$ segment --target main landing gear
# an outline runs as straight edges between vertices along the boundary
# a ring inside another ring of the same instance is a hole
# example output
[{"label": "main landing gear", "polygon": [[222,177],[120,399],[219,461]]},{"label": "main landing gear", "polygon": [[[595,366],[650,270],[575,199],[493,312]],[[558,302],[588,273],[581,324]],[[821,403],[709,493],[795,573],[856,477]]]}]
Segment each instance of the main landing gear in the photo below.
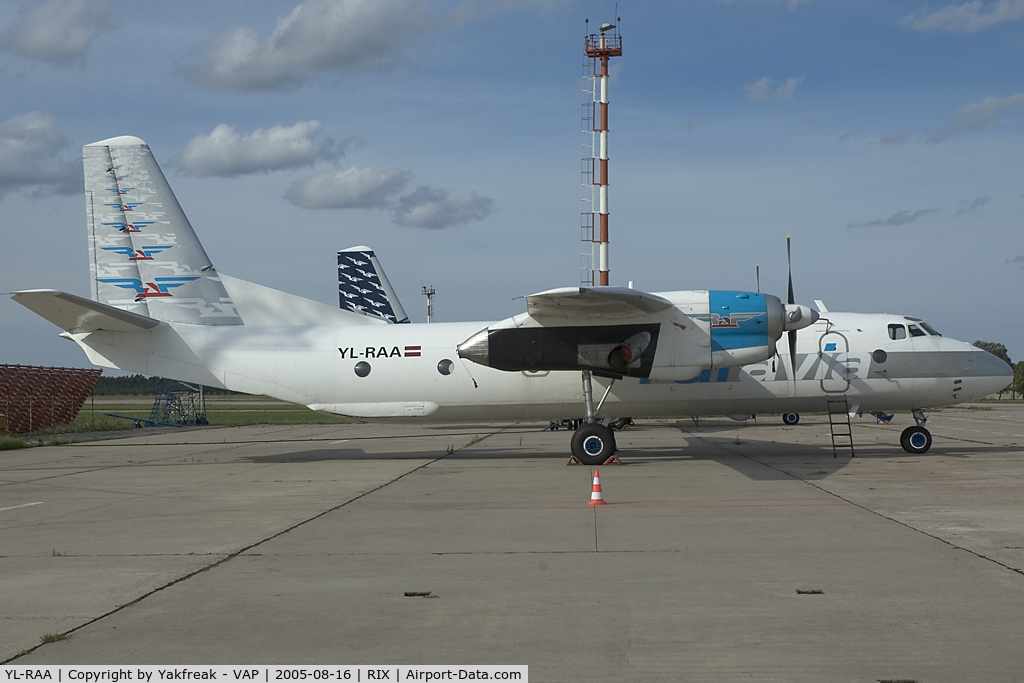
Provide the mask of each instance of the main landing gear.
[{"label": "main landing gear", "polygon": [[912,412],[917,425],[906,428],[901,434],[900,439],[901,445],[906,452],[914,454],[921,454],[927,452],[930,448],[932,444],[932,437],[929,431],[924,426],[927,420],[922,410],[915,408]]},{"label": "main landing gear", "polygon": [[782,415],[782,419],[785,425],[795,425],[799,422],[800,418],[800,414],[793,412],[785,413]]},{"label": "main landing gear", "polygon": [[596,410],[594,406],[591,375],[590,371],[583,370],[582,377],[585,409],[586,413],[585,424],[581,425],[574,433],[571,442],[571,453],[585,465],[601,465],[617,451],[614,434],[610,427],[597,422],[597,411],[603,403],[611,388],[611,383]]}]

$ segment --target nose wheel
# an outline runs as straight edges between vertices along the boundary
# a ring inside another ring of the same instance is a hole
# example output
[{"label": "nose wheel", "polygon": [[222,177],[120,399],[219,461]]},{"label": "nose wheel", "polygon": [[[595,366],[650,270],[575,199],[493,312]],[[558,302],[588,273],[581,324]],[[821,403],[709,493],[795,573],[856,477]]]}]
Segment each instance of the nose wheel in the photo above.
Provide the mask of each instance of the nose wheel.
[{"label": "nose wheel", "polygon": [[926,453],[930,448],[932,444],[932,437],[929,431],[925,427],[916,425],[907,428],[901,433],[900,442],[903,449],[909,453],[916,454]]}]

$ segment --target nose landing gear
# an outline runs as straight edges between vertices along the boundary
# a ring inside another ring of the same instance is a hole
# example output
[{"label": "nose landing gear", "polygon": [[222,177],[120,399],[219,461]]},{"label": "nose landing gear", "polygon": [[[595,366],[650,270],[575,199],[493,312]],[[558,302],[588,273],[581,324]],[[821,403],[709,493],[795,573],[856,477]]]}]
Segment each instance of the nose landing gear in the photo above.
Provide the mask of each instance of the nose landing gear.
[{"label": "nose landing gear", "polygon": [[932,444],[932,437],[929,431],[924,426],[927,421],[927,418],[921,409],[914,409],[912,412],[917,425],[906,428],[901,434],[900,439],[901,445],[906,452],[914,454],[919,454],[927,452],[930,448]]}]

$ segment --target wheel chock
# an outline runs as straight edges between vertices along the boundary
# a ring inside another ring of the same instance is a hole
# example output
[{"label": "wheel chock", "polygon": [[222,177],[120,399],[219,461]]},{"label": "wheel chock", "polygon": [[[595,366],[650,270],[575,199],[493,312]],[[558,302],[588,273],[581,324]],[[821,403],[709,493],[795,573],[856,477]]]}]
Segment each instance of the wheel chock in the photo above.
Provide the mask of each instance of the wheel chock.
[{"label": "wheel chock", "polygon": [[620,459],[616,455],[612,455],[605,461],[604,461],[603,465],[621,465],[623,464]]},{"label": "wheel chock", "polygon": [[574,454],[566,461],[566,466],[575,465],[584,465]]}]

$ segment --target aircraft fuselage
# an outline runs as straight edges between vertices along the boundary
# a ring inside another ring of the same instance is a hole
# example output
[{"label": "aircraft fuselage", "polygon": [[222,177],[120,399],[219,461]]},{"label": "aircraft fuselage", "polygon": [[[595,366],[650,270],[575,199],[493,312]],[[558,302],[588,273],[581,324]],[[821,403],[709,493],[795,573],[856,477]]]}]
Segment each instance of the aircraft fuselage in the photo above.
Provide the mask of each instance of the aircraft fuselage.
[{"label": "aircraft fuselage", "polygon": [[[212,326],[172,323],[144,333],[95,332],[71,336],[84,347],[94,363],[139,373],[168,377],[300,403],[315,410],[364,419],[437,422],[471,420],[543,420],[580,415],[582,409],[579,371],[507,372],[460,360],[455,347],[490,323],[450,323],[324,327],[275,327]],[[905,335],[911,319],[887,314],[828,313],[828,317],[799,332],[794,380],[785,338],[779,340],[776,357],[743,367],[705,369],[691,380],[664,382],[626,377],[618,380],[594,377],[595,401],[612,385],[599,413],[607,417],[649,417],[825,411],[828,394],[845,394],[850,405],[861,412],[906,410],[955,404],[988,395],[1008,383],[1009,369],[1004,362],[967,343],[931,334]],[[903,328],[902,338],[891,339],[893,325]]]}]

